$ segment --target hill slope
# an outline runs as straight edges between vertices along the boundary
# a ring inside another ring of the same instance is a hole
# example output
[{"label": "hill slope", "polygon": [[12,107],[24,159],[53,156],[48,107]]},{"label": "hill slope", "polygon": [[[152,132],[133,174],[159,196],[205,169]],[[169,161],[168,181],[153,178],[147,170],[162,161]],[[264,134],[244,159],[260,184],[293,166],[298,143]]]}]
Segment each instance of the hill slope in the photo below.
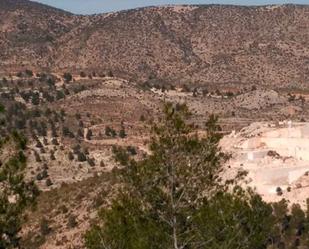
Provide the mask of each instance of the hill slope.
[{"label": "hill slope", "polygon": [[[55,70],[85,70],[106,71],[110,70],[123,77],[132,77],[139,80],[144,80],[152,77],[175,83],[230,84],[251,84],[270,85],[280,87],[304,87],[308,83],[309,73],[309,7],[292,5],[255,7],[243,7],[214,5],[206,6],[183,6],[153,7],[92,16],[78,16],[25,1],[20,1],[28,4],[28,9],[21,4],[17,8],[0,12],[0,27],[1,33],[0,44],[0,59],[2,66],[13,67],[24,65]],[[0,0],[0,6],[5,2],[14,2],[7,0]]]}]

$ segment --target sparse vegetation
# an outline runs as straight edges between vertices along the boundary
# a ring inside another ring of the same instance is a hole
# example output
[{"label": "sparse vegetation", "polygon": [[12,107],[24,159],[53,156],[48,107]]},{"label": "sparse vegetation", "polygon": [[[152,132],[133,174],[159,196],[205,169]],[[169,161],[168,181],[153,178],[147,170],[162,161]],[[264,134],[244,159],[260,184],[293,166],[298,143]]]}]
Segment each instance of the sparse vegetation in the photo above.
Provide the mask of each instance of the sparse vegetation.
[{"label": "sparse vegetation", "polygon": [[[234,159],[227,164],[216,163],[217,158],[223,161],[226,155],[215,145],[219,137],[234,130],[236,141],[240,130],[246,132],[248,124],[262,120],[270,131],[290,125],[293,132],[297,121],[305,122],[309,116],[306,65],[308,43],[304,23],[308,23],[307,6],[288,5],[267,7],[207,6],[174,6],[126,11],[117,14],[82,17],[27,1],[0,1],[1,60],[0,93],[0,111],[0,136],[2,141],[0,155],[0,248],[84,248],[81,237],[90,222],[91,226],[87,235],[87,247],[98,249],[126,248],[142,249],[146,248],[219,249],[225,248],[272,249],[308,249],[308,212],[303,198],[309,180],[307,172],[288,187],[281,180],[276,182],[270,193],[262,192],[266,200],[287,198],[288,202],[267,204],[253,191],[236,187],[238,178],[233,176],[227,183],[226,178],[239,169],[250,169],[245,161],[236,164]],[[259,149],[266,158],[259,163],[266,168],[271,161],[287,167],[298,162],[297,158],[261,142]],[[163,100],[187,103],[193,114],[183,117],[184,105],[171,105],[166,118],[159,110]],[[215,119],[210,113],[218,113],[222,127],[211,135],[207,132],[209,125],[205,120]],[[34,180],[42,191],[35,209],[31,206],[38,195],[28,196]],[[245,142],[265,135],[255,128],[244,140]],[[240,186],[256,185],[254,173]],[[6,164],[12,158],[22,159],[27,156],[27,163]],[[306,124],[296,124],[302,127],[298,136],[307,136]],[[171,205],[171,197],[181,199],[175,205]],[[18,142],[12,137],[17,134],[24,134]],[[185,122],[172,122],[177,115]],[[213,165],[218,166],[218,174],[213,174]],[[302,165],[306,164],[306,156],[301,156]],[[211,166],[206,173],[201,165]],[[183,126],[191,131],[183,135]],[[226,15],[229,19],[213,17]],[[301,205],[293,205],[295,198]],[[297,149],[294,154],[305,153]],[[172,187],[171,178],[177,182]],[[211,157],[216,151],[219,157]],[[97,209],[101,210],[94,219]],[[150,122],[153,128],[149,134]]]}]

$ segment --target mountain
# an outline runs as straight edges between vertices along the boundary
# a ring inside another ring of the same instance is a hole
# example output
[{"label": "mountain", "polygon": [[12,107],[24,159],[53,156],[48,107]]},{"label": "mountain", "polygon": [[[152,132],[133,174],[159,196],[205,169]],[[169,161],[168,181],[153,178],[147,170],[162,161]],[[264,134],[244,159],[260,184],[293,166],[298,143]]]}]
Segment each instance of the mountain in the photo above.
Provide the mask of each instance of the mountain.
[{"label": "mountain", "polygon": [[17,70],[23,65],[29,67],[39,68],[43,65],[46,66],[46,61],[50,60],[50,55],[55,47],[55,42],[71,30],[74,26],[78,24],[78,18],[69,13],[38,3],[22,0],[0,0],[0,54],[1,66],[11,70]]},{"label": "mountain", "polygon": [[257,84],[283,88],[304,88],[308,82],[309,76],[309,5],[290,5],[251,7],[215,5],[197,6],[179,6],[151,7],[106,14],[86,16],[75,15],[39,4],[24,0],[0,0],[0,7],[8,6],[0,11],[0,64],[3,69],[13,69],[27,67],[38,70],[67,71],[93,71],[102,72],[111,71],[116,75],[141,81],[152,78],[176,84],[233,85]]}]

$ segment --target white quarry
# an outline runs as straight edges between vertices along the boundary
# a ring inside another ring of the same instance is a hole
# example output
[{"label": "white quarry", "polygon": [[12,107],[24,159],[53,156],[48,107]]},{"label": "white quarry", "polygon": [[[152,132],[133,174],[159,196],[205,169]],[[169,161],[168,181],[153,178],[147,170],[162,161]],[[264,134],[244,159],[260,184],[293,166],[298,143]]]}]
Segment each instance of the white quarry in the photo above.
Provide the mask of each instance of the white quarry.
[{"label": "white quarry", "polygon": [[289,121],[278,123],[254,123],[238,132],[233,132],[222,139],[221,144],[222,148],[227,152],[231,153],[232,157],[228,164],[231,171],[240,170],[248,171],[247,184],[252,187],[268,201],[276,201],[282,198],[288,199],[291,203],[295,202],[304,205],[309,197],[309,123],[294,123]]}]

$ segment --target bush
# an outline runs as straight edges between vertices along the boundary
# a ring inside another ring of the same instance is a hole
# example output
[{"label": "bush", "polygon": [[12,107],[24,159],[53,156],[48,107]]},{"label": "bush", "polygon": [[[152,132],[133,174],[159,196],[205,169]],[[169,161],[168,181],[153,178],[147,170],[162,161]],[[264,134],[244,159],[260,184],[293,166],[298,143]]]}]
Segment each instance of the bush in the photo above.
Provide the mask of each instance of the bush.
[{"label": "bush", "polygon": [[70,161],[74,160],[74,156],[72,152],[69,152],[68,154],[68,158]]},{"label": "bush", "polygon": [[41,173],[37,174],[36,178],[39,182],[40,181],[47,178],[48,177],[48,173],[46,169],[44,169]]},{"label": "bush", "polygon": [[114,155],[115,160],[119,162],[122,165],[127,165],[129,161],[129,156],[127,152],[123,149],[119,147],[115,146],[114,145],[112,150]]},{"label": "bush", "polygon": [[25,71],[26,76],[31,77],[33,77],[33,72],[31,70],[27,69]]},{"label": "bush", "polygon": [[68,219],[67,227],[69,228],[73,228],[77,226],[78,224],[76,220],[76,216],[72,215],[70,215]]},{"label": "bush", "polygon": [[63,204],[60,208],[61,212],[64,214],[65,214],[69,211],[67,207],[64,205]]},{"label": "bush", "polygon": [[93,167],[95,166],[95,160],[92,158],[88,158],[87,161],[90,166]]},{"label": "bush", "polygon": [[89,129],[88,130],[86,134],[86,138],[87,140],[91,140],[91,139],[93,135],[92,131]]},{"label": "bush", "polygon": [[38,153],[35,151],[34,153],[36,163],[37,162],[41,162],[42,161]]},{"label": "bush", "polygon": [[77,155],[77,159],[79,162],[83,162],[87,161],[87,159],[84,153],[83,153],[79,151],[78,151]]},{"label": "bush", "polygon": [[145,122],[146,119],[144,115],[142,114],[140,117],[140,121],[143,122]]},{"label": "bush", "polygon": [[65,96],[64,92],[59,90],[57,91],[56,92],[56,99],[59,100],[64,98]]},{"label": "bush", "polygon": [[66,81],[64,82],[68,82],[72,81],[73,78],[71,74],[67,72],[65,74],[64,72],[63,79]]},{"label": "bush", "polygon": [[276,190],[277,195],[280,196],[284,193],[283,192],[281,188],[282,187],[277,187]]},{"label": "bush", "polygon": [[112,71],[110,70],[108,73],[108,77],[114,77],[114,75]]},{"label": "bush", "polygon": [[36,177],[36,180],[40,181],[43,180],[42,174],[40,173],[38,173]]},{"label": "bush", "polygon": [[123,126],[119,132],[119,137],[122,138],[122,139],[126,137],[127,135]]},{"label": "bush", "polygon": [[53,138],[51,142],[53,145],[59,145],[59,143],[57,139],[55,138]]},{"label": "bush", "polygon": [[80,152],[81,146],[78,144],[72,147],[72,149],[74,154],[78,154]]},{"label": "bush", "polygon": [[106,126],[105,129],[105,135],[111,137],[116,137],[117,135],[116,131],[112,128],[110,126]]},{"label": "bush", "polygon": [[47,178],[48,176],[48,174],[47,169],[44,169],[41,174],[43,179]]},{"label": "bush", "polygon": [[137,154],[135,147],[132,146],[128,146],[127,149],[128,153],[133,156]]},{"label": "bush", "polygon": [[48,187],[53,185],[52,181],[51,181],[49,177],[46,181],[46,186]]},{"label": "bush", "polygon": [[62,129],[62,132],[63,136],[67,137],[74,138],[74,134],[73,133],[68,127],[64,126]]},{"label": "bush", "polygon": [[42,143],[38,140],[36,144],[36,147],[39,148],[43,148],[43,147]]},{"label": "bush", "polygon": [[40,231],[42,236],[46,236],[46,235],[50,234],[51,230],[51,228],[49,226],[48,220],[45,218],[43,218],[40,223]]},{"label": "bush", "polygon": [[54,153],[55,152],[51,152],[50,156],[50,160],[52,160],[52,161],[56,160]]}]

